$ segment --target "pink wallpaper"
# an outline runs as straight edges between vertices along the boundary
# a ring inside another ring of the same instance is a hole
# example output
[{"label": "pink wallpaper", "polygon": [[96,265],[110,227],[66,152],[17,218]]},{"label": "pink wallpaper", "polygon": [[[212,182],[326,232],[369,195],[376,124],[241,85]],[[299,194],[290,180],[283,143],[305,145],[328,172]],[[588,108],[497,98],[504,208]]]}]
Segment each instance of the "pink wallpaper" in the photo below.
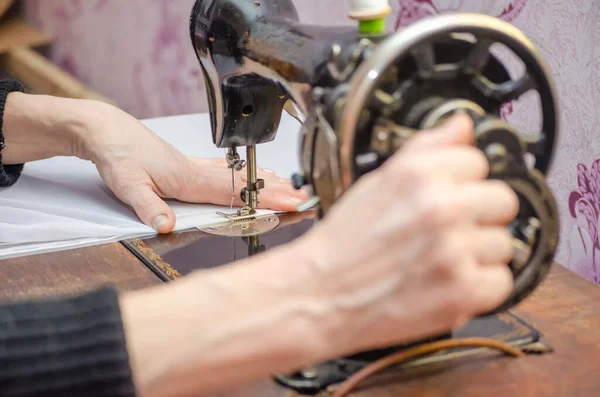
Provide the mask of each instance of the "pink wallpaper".
[{"label": "pink wallpaper", "polygon": [[[551,186],[558,199],[561,213],[562,233],[558,261],[588,278],[600,283],[600,155],[596,129],[600,116],[600,44],[596,39],[600,33],[600,2],[587,0],[393,0],[394,12],[389,21],[390,28],[397,29],[425,16],[440,13],[462,11],[486,13],[507,20],[523,30],[543,52],[549,63],[556,79],[561,101],[562,134],[555,164],[550,177]],[[102,93],[116,99],[122,108],[141,118],[206,111],[206,101],[201,74],[188,36],[188,17],[194,0],[25,0],[28,17],[56,39],[53,56],[57,63]],[[297,0],[296,5],[304,21],[323,24],[346,24],[346,0]],[[534,99],[528,98],[504,108],[505,116],[519,124],[539,123]],[[511,64],[514,72],[518,73],[518,63]]]}]

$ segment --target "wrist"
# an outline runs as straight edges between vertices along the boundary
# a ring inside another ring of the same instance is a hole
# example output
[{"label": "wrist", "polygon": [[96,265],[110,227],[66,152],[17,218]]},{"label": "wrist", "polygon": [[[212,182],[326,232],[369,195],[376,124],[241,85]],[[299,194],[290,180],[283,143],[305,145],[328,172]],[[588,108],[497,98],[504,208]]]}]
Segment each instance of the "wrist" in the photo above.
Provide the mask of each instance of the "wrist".
[{"label": "wrist", "polygon": [[83,101],[44,95],[36,95],[13,92],[8,95],[3,120],[3,129],[6,145],[3,155],[5,164],[15,164],[29,162],[57,156],[78,156],[81,140],[81,136],[89,123],[87,115],[83,110]]},{"label": "wrist", "polygon": [[106,146],[110,144],[110,139],[106,136],[110,129],[105,125],[114,119],[115,111],[120,111],[118,108],[103,102],[92,100],[77,100],[76,104],[77,108],[73,117],[64,121],[68,125],[74,140],[73,155],[81,159],[91,161],[96,164],[101,161],[107,149]]}]

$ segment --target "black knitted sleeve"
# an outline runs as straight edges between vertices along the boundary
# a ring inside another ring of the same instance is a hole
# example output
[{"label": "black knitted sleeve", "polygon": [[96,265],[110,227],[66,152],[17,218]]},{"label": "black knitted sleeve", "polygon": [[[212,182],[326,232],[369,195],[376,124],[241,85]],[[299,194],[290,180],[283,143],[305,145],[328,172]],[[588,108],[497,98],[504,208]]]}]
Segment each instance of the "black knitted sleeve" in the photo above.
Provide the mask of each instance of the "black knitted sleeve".
[{"label": "black knitted sleeve", "polygon": [[3,123],[4,113],[7,96],[12,92],[26,92],[25,88],[22,84],[15,80],[9,79],[0,80],[0,188],[12,186],[19,178],[24,167],[24,164],[12,165],[3,165],[2,158],[2,151],[5,145],[5,141],[3,131]]},{"label": "black knitted sleeve", "polygon": [[64,397],[79,396],[133,397],[135,393],[117,295],[113,289],[102,289],[82,295],[55,300],[31,301],[0,306],[0,396],[7,397],[59,396]]}]

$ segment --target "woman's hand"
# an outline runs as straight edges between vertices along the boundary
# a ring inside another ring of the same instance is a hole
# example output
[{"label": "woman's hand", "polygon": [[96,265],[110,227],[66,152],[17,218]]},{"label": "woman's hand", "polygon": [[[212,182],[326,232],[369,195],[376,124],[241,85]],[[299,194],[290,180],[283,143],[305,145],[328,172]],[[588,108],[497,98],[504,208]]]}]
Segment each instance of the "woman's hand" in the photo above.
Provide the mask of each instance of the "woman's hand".
[{"label": "woman's hand", "polygon": [[[92,121],[81,140],[79,157],[91,160],[95,163],[102,178],[118,198],[133,208],[142,221],[161,233],[169,233],[175,225],[175,213],[162,199],[176,199],[181,201],[222,205],[230,205],[233,197],[235,205],[243,205],[240,199],[240,193],[246,182],[246,171],[235,172],[235,194],[232,190],[231,169],[228,169],[225,159],[197,159],[186,157],[172,146],[154,134],[136,119],[124,112],[112,106],[95,102],[87,102],[87,119]],[[306,194],[293,188],[289,180],[276,176],[274,172],[259,168],[258,177],[265,180],[265,188],[259,193],[260,208],[285,211],[293,211],[298,203],[307,198]]]},{"label": "woman's hand", "polygon": [[503,182],[487,180],[488,167],[486,159],[478,149],[470,146],[473,134],[472,124],[468,118],[461,116],[435,131],[418,135],[399,153],[378,170],[360,179],[332,209],[323,222],[296,244],[296,251],[303,254],[310,266],[313,280],[303,282],[314,285],[322,309],[335,323],[328,341],[336,344],[339,354],[407,342],[452,330],[464,324],[471,316],[492,310],[507,298],[512,288],[512,277],[507,265],[513,253],[511,236],[505,227],[518,213],[518,200],[513,191]]},{"label": "woman's hand", "polygon": [[[119,199],[131,206],[142,221],[161,233],[169,233],[175,225],[175,215],[172,210],[163,200],[168,198],[188,202],[230,205],[233,196],[235,206],[243,205],[240,199],[240,191],[246,184],[245,170],[235,173],[235,193],[231,187],[231,172],[224,159],[194,159],[185,156],[172,146],[158,137],[136,119],[115,107],[101,102],[68,99],[48,96],[11,93],[8,98],[4,118],[4,129],[7,146],[3,153],[4,164],[16,164],[57,156],[74,156],[94,162],[103,180]],[[265,180],[265,188],[259,194],[260,208],[285,211],[293,211],[298,203],[307,198],[304,192],[295,190],[288,179],[280,178],[270,171],[258,169],[258,177]]]}]

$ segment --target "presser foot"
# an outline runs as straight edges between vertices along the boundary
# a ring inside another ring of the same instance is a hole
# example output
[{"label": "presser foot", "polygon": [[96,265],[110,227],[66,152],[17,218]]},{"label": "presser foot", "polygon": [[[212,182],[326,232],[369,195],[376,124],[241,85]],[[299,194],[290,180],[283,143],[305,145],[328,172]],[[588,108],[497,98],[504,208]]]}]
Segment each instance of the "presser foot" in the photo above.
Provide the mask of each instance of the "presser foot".
[{"label": "presser foot", "polygon": [[228,214],[219,212],[218,214],[228,219],[230,222],[198,229],[209,234],[222,236],[241,237],[253,236],[266,233],[274,229],[279,225],[280,221],[278,216],[274,214],[262,215],[256,215],[256,212],[250,213],[244,213],[242,208],[237,214]]},{"label": "presser foot", "polygon": [[202,228],[198,230],[211,234],[222,236],[245,237],[259,235],[275,229],[280,223],[278,215],[268,215],[258,216],[256,210],[259,203],[258,197],[260,190],[264,188],[264,179],[257,179],[256,151],[256,147],[253,145],[247,147],[247,162],[241,160],[239,155],[235,147],[229,148],[226,158],[228,168],[232,169],[232,191],[235,191],[235,185],[234,172],[240,170],[246,166],[247,172],[247,185],[241,192],[240,199],[247,204],[235,213],[230,213],[218,212],[216,214],[225,218],[230,221],[224,224]]},{"label": "presser foot", "polygon": [[235,213],[234,214],[221,212],[217,212],[217,215],[221,216],[233,222],[237,221],[241,221],[256,218],[256,210],[246,205]]}]

